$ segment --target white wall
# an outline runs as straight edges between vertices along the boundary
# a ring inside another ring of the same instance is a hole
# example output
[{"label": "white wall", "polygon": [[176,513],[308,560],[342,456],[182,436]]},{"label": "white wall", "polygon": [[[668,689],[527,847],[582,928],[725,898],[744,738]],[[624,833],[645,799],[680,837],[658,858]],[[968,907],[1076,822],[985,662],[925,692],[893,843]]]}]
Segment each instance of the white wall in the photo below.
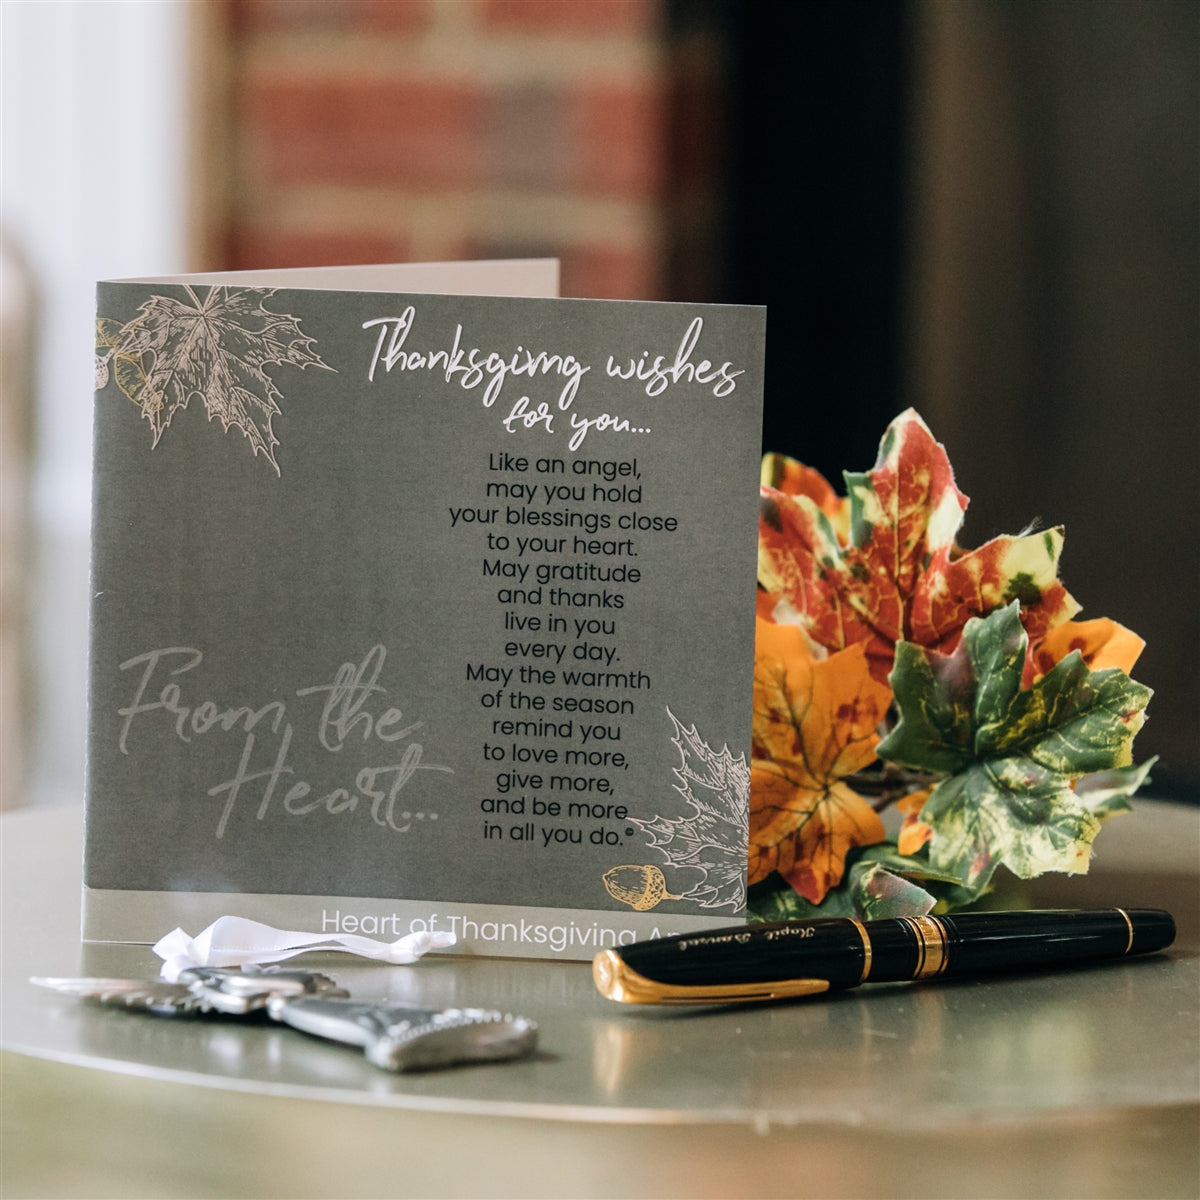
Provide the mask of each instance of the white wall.
[{"label": "white wall", "polygon": [[34,802],[79,802],[82,798],[85,731],[94,285],[100,279],[185,271],[185,197],[188,4],[183,0],[0,0],[0,227],[29,263],[36,302],[35,443],[30,514],[34,562],[29,659],[35,741],[27,771],[27,797]]}]

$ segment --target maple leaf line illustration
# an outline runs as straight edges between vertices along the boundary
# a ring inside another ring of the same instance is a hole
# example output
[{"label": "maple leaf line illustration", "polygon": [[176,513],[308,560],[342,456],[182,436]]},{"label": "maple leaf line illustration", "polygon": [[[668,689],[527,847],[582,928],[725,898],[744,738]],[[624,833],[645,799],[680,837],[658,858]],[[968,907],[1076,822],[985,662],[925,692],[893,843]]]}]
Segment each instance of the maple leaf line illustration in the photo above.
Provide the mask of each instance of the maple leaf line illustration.
[{"label": "maple leaf line illustration", "polygon": [[680,765],[672,769],[676,779],[674,788],[693,810],[688,816],[673,818],[657,815],[651,820],[630,819],[651,837],[650,846],[661,853],[669,867],[703,872],[700,880],[678,897],[696,901],[702,908],[732,907],[739,910],[745,903],[746,832],[749,810],[750,772],[743,753],[734,758],[726,745],[715,752],[700,736],[694,724],[687,728],[666,708],[676,732],[672,740],[680,754]]},{"label": "maple leaf line illustration", "polygon": [[176,413],[197,396],[203,401],[209,420],[219,419],[225,432],[234,426],[249,440],[254,454],[262,453],[279,475],[275,449],[279,443],[271,424],[283,396],[265,368],[276,364],[334,370],[311,349],[316,340],[303,333],[295,315],[271,312],[263,305],[277,289],[213,286],[203,300],[191,286],[184,287],[191,303],[155,293],[141,306],[137,316],[113,335],[102,332],[112,323],[101,319],[102,365],[111,358],[118,384],[150,423],[156,448]]}]

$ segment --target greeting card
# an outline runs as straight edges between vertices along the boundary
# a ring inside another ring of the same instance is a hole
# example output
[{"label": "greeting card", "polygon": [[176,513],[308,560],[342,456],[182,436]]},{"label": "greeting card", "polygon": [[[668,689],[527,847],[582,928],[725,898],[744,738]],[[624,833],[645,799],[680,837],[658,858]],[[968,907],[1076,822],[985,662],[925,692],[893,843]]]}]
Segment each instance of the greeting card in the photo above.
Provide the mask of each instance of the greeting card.
[{"label": "greeting card", "polygon": [[588,958],[606,946],[738,920],[745,914],[758,499],[744,483],[758,472],[765,312],[759,308],[558,299],[552,262],[272,272],[104,283],[98,289],[91,668],[84,937],[152,942],[176,924],[195,929],[229,913],[295,929],[394,937],[424,929],[453,932],[465,953]]}]

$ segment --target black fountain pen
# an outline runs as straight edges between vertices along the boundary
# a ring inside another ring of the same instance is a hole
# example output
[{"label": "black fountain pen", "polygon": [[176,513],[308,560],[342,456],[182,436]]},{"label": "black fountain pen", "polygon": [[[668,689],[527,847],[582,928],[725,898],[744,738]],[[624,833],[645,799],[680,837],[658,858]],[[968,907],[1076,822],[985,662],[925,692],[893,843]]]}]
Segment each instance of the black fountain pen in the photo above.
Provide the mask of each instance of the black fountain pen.
[{"label": "black fountain pen", "polygon": [[1170,914],[1159,909],[1111,909],[1092,911],[1048,910],[891,918],[864,922],[844,917],[745,925],[640,942],[601,952],[593,961],[593,977],[602,994],[615,1001],[646,1004],[719,1004],[792,998],[851,988],[867,982],[895,982],[1040,969],[1162,950],[1175,939],[1175,923]]}]

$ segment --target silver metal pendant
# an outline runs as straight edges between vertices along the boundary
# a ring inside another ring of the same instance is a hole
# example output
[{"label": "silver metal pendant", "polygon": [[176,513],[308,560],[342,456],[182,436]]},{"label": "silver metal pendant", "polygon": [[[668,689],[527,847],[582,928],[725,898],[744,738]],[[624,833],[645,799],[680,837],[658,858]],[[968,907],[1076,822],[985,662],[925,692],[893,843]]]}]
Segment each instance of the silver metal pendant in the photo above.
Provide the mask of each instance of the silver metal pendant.
[{"label": "silver metal pendant", "polygon": [[270,1001],[269,1010],[275,1018],[303,1031],[324,1038],[363,1047],[368,1060],[378,1067],[395,1072],[424,1070],[465,1063],[508,1060],[532,1055],[537,1045],[537,1024],[526,1018],[483,1009],[426,1010],[407,1006],[359,1002],[321,997],[304,998],[286,1002]]},{"label": "silver metal pendant", "polygon": [[74,995],[104,1005],[146,1011],[163,1016],[184,1016],[197,1015],[209,1010],[205,1000],[185,984],[172,984],[161,981],[106,978],[31,977],[31,983],[65,994]]},{"label": "silver metal pendant", "polygon": [[32,977],[33,984],[105,1005],[171,1017],[218,1016],[243,1017],[264,1013],[275,1020],[318,1037],[363,1048],[368,1061],[392,1072],[417,1071],[468,1063],[507,1060],[529,1056],[537,1049],[537,1024],[526,1018],[478,1008],[423,1009],[404,1005],[352,1001],[333,979],[320,973],[276,967],[241,969],[197,967],[183,970],[177,982],[107,978]]},{"label": "silver metal pendant", "polygon": [[320,973],[280,967],[267,967],[237,970],[221,968],[196,967],[183,970],[179,979],[205,1000],[211,1010],[230,1015],[244,1015],[269,1008],[271,1002],[283,1003],[308,996],[348,997],[349,993],[328,976]]},{"label": "silver metal pendant", "polygon": [[195,1016],[215,1013],[232,1016],[244,1016],[265,1010],[273,998],[281,1001],[316,995],[344,997],[349,995],[329,977],[319,973],[271,967],[247,971],[225,968],[195,967],[180,972],[180,982],[102,978],[32,977],[33,984],[111,1006],[145,1011],[162,1016]]}]

